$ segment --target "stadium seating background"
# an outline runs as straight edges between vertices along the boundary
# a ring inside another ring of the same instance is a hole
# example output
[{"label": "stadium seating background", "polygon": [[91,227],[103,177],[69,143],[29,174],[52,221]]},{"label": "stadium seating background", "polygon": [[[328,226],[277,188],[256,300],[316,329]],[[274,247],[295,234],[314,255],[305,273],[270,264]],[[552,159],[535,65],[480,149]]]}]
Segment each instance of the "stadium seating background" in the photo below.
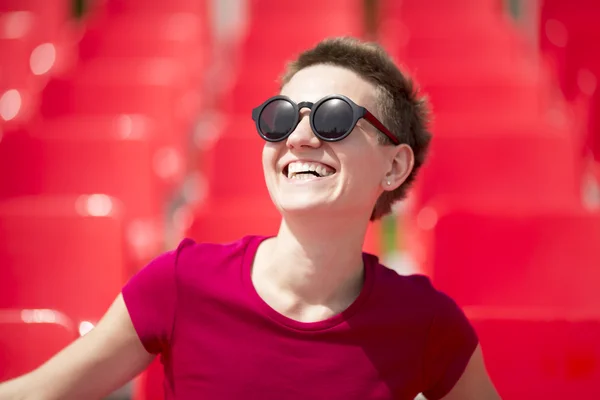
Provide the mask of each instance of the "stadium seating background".
[{"label": "stadium seating background", "polygon": [[[276,79],[288,60],[325,37],[350,35],[379,41],[429,97],[434,111],[432,152],[409,198],[391,216],[371,226],[365,246],[400,273],[425,273],[464,308],[480,335],[490,372],[504,399],[600,398],[600,213],[600,97],[597,88],[600,75],[600,3],[595,0],[342,0],[293,2],[277,0],[95,0],[0,0],[0,381],[28,371],[93,327],[127,279],[148,261],[186,236],[202,241],[228,242],[247,234],[274,234],[280,219],[264,187],[260,159],[261,143],[250,118],[250,109],[278,90]],[[140,400],[161,398],[160,365],[158,359],[124,394]]]}]

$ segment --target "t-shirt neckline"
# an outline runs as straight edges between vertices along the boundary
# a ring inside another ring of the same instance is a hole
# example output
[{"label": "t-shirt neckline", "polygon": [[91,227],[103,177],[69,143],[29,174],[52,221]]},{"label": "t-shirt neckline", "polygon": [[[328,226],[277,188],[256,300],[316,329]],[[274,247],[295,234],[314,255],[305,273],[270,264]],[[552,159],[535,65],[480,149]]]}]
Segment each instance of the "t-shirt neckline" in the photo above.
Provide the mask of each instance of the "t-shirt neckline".
[{"label": "t-shirt neckline", "polygon": [[261,312],[277,323],[296,330],[307,331],[316,331],[329,329],[349,320],[352,316],[356,314],[366,301],[371,293],[375,279],[375,267],[378,262],[377,257],[363,252],[363,262],[365,271],[363,287],[355,300],[344,311],[324,320],[313,322],[301,322],[288,317],[278,312],[265,302],[256,290],[252,282],[251,275],[252,267],[257,250],[259,246],[263,241],[273,236],[252,236],[248,238],[248,243],[245,250],[242,262],[242,277],[243,285],[254,304],[258,307]]}]

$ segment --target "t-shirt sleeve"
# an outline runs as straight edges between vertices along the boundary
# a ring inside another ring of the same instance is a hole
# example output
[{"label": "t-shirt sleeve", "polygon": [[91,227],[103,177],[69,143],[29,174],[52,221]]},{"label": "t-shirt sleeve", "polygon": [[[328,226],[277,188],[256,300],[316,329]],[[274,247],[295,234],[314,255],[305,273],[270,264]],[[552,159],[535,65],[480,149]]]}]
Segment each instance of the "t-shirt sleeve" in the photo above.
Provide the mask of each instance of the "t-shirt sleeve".
[{"label": "t-shirt sleeve", "polygon": [[134,327],[141,342],[147,351],[152,354],[162,353],[168,348],[173,327],[177,300],[176,265],[178,254],[181,248],[186,243],[182,242],[176,250],[170,251],[158,256],[131,278],[122,290],[122,295]]},{"label": "t-shirt sleeve", "polygon": [[462,375],[468,363],[478,344],[478,338],[474,329],[462,310],[450,297],[438,292],[439,299],[436,311],[428,335],[425,359],[425,389],[422,394],[429,400],[435,400],[440,399],[450,392]]}]

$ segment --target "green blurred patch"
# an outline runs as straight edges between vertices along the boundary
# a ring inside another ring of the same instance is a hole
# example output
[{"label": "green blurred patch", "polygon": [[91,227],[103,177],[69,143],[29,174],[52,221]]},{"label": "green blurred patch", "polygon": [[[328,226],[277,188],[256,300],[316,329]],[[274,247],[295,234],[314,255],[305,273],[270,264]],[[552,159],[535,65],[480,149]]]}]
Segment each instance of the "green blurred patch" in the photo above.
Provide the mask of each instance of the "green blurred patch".
[{"label": "green blurred patch", "polygon": [[393,214],[386,216],[382,219],[382,238],[383,242],[382,245],[383,254],[386,255],[397,250],[397,216]]}]

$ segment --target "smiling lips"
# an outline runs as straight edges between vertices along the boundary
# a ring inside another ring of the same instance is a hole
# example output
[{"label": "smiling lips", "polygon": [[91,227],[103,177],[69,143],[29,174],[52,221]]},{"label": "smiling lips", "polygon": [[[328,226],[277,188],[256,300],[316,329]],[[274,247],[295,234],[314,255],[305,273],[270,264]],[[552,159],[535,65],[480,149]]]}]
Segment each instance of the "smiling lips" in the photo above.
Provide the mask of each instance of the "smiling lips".
[{"label": "smiling lips", "polygon": [[304,180],[308,179],[321,178],[329,176],[336,172],[334,169],[327,165],[315,162],[310,162],[294,161],[287,165],[284,170],[284,174],[290,179],[297,179]]}]

